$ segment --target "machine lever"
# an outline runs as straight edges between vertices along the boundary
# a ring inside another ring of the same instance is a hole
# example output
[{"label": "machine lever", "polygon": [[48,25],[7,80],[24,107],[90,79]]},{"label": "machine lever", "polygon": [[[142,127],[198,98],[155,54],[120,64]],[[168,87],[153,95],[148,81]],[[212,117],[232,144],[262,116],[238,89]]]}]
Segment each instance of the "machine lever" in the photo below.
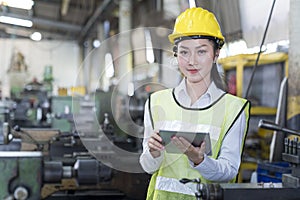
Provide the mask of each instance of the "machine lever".
[{"label": "machine lever", "polygon": [[286,132],[287,133],[296,135],[300,136],[300,132],[295,130],[282,127],[277,124],[276,123],[261,119],[259,122],[258,127],[271,130]]}]

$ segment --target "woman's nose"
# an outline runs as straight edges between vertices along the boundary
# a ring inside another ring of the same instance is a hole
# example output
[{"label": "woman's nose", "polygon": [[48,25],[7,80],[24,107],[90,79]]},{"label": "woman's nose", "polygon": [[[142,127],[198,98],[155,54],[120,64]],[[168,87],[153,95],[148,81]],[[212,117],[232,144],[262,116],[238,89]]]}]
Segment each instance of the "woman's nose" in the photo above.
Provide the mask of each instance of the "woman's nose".
[{"label": "woman's nose", "polygon": [[198,64],[197,63],[197,61],[196,54],[191,54],[191,56],[189,58],[189,64],[192,65]]}]

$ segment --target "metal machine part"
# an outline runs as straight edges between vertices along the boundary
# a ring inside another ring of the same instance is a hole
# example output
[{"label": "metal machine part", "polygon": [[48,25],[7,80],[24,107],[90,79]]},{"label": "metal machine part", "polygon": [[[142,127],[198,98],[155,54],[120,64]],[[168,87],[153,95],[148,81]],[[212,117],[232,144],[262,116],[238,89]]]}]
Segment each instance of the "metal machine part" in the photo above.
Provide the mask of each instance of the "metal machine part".
[{"label": "metal machine part", "polygon": [[[119,134],[116,133],[114,129],[116,125],[113,127],[107,123],[112,123],[114,117],[108,119],[110,115],[103,113],[104,117],[100,124],[96,117],[95,112],[95,104],[92,100],[87,98],[80,103],[80,112],[73,115],[76,126],[77,132],[80,137],[81,141],[91,154],[98,160],[99,160],[106,165],[119,171],[131,172],[138,173],[138,172],[142,173],[144,172],[141,167],[139,163],[139,157],[140,153],[137,144],[137,140],[131,139],[127,132],[123,131],[118,132]],[[134,128],[129,132],[136,132]]]},{"label": "metal machine part", "polygon": [[0,199],[15,199],[24,200],[22,199],[36,200],[40,199],[40,194],[42,179],[42,152],[27,152],[5,151],[0,151],[0,167],[1,171],[0,182],[2,186],[0,188]]},{"label": "metal machine part", "polygon": [[77,160],[74,166],[74,169],[76,174],[76,178],[78,182],[79,185],[84,184],[98,184],[101,182],[107,181],[111,180],[112,176],[112,169],[102,164],[96,160],[90,160],[92,159],[87,160],[81,159],[83,160]]},{"label": "metal machine part", "polygon": [[209,184],[202,188],[205,188],[204,192],[203,199],[212,200],[220,200],[218,199],[227,200],[237,199],[248,200],[254,200],[252,199],[261,200],[271,200],[275,199],[280,200],[294,200],[299,198],[300,194],[300,190],[292,188],[283,187],[280,183],[240,183],[238,184]]},{"label": "metal machine part", "polygon": [[48,162],[44,162],[44,181],[48,183],[55,183],[60,182],[63,177],[63,163],[59,161],[50,161]]},{"label": "metal machine part", "polygon": [[271,130],[281,131],[286,133],[295,135],[300,136],[300,132],[299,132],[295,130],[290,129],[283,127],[280,126],[275,123],[268,121],[264,120],[260,120],[258,126],[258,127]]},{"label": "metal machine part", "polygon": [[112,170],[108,167],[102,164],[94,159],[80,159],[72,166],[64,166],[61,161],[45,161],[44,166],[43,183],[59,183],[62,179],[66,179],[75,178],[79,185],[87,185],[98,184],[104,181],[109,181],[112,177]]},{"label": "metal machine part", "polygon": [[[286,124],[286,119],[287,119],[286,115],[287,111],[286,112],[287,106],[287,88],[288,78],[286,77],[285,76],[281,82],[279,93],[279,96],[277,106],[277,111],[275,121],[275,123],[285,127]],[[272,162],[277,161],[281,161],[282,159],[282,154],[284,146],[283,143],[285,135],[286,134],[280,131],[274,131],[273,133],[272,140],[270,146],[270,161]]]},{"label": "metal machine part", "polygon": [[21,140],[17,139],[14,139],[10,128],[10,111],[13,103],[11,102],[4,102],[0,101],[0,151],[19,151],[21,148]]},{"label": "metal machine part", "polygon": [[28,88],[24,88],[24,91],[20,94],[21,96],[17,98],[15,98],[16,104],[15,108],[13,112],[14,116],[13,123],[15,125],[19,125],[23,127],[47,128],[51,127],[50,110],[51,110],[50,105],[50,100],[47,94],[47,92],[39,89],[36,89],[28,90]]},{"label": "metal machine part", "polygon": [[216,184],[218,183],[212,184],[203,184],[197,179],[194,180],[186,179],[179,180],[184,184],[191,182],[197,184],[197,190],[195,191],[195,195],[197,199],[208,200],[233,200],[231,199],[240,200],[254,200],[252,199],[261,200],[271,200],[275,199],[280,200],[294,200],[299,199],[300,194],[300,190],[290,187],[285,187],[280,183],[242,183],[234,184],[230,183]]},{"label": "metal machine part", "polygon": [[33,200],[37,200],[41,199],[41,192],[42,186],[48,183],[60,183],[64,179],[74,179],[78,185],[97,185],[103,182],[111,181],[113,170],[94,159],[89,159],[77,160],[74,166],[64,166],[62,162],[56,161],[43,161],[43,157],[41,152],[28,152],[4,151],[0,151],[0,169],[2,169],[2,174],[0,177],[0,182],[4,183],[0,188],[0,199]]},{"label": "metal machine part", "polygon": [[[291,138],[287,137],[284,140],[284,152],[282,152],[282,160],[289,162],[292,166],[292,173],[290,174],[283,174],[282,177],[282,182],[283,186],[288,187],[296,188],[300,188],[300,142],[298,141],[298,137],[294,137],[294,139],[289,139]],[[285,128],[280,126],[275,123],[263,120],[262,119],[259,123],[259,127],[272,130],[281,131],[285,133],[293,135],[300,136],[300,132],[291,129]]]},{"label": "metal machine part", "polygon": [[15,199],[20,200],[25,200],[27,199],[29,195],[29,191],[24,187],[22,186],[17,187],[14,191],[14,195],[13,195]]},{"label": "metal machine part", "polygon": [[0,144],[9,144],[9,143],[12,139],[13,137],[10,132],[10,128],[8,123],[6,122],[2,122],[4,123],[0,124]]}]

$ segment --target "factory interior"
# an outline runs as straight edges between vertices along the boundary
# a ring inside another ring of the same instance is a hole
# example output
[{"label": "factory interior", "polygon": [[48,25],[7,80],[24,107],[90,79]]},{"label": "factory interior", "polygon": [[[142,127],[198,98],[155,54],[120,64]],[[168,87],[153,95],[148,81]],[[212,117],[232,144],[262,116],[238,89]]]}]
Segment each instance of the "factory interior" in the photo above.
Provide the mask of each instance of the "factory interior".
[{"label": "factory interior", "polygon": [[227,93],[248,99],[251,103],[250,118],[238,175],[236,183],[200,183],[196,180],[189,180],[196,186],[195,199],[272,199],[293,200],[300,199],[300,111],[300,62],[299,35],[300,1],[292,0],[138,0],[0,0],[0,97],[0,199],[7,200],[97,199],[132,200],[145,200],[151,176],[143,170],[139,161],[143,148],[144,118],[145,102],[152,93],[163,89],[176,87],[182,79],[168,36],[172,31],[177,16],[187,8],[202,7],[214,13],[219,23],[226,41],[217,60],[218,71],[222,74],[227,87]]}]

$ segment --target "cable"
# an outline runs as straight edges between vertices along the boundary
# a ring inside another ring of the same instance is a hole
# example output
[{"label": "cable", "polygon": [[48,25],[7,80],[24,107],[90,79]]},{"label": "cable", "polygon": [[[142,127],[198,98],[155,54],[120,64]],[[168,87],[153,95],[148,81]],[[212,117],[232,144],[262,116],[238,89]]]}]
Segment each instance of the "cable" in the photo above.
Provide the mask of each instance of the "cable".
[{"label": "cable", "polygon": [[258,63],[260,56],[262,52],[262,47],[264,43],[266,36],[267,32],[271,19],[271,18],[273,11],[276,0],[274,0],[272,5],[268,20],[267,24],[263,37],[260,47],[259,53],[258,53],[256,61],[254,66],[253,69],[250,79],[246,92],[245,97],[246,99],[248,96],[248,94],[252,83],[256,68],[257,68]]}]

